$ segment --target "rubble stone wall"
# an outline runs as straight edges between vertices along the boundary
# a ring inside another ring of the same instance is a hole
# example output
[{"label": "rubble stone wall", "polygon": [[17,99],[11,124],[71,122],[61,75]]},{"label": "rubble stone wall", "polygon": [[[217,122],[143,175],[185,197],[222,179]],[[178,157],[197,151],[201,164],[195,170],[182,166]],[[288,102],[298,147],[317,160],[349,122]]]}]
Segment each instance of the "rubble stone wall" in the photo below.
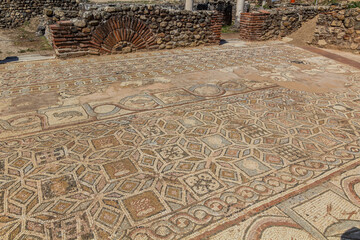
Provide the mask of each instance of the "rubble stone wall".
[{"label": "rubble stone wall", "polygon": [[124,53],[141,50],[162,49],[170,49],[180,47],[194,47],[200,45],[220,44],[222,15],[215,11],[188,11],[165,8],[159,6],[145,5],[124,6],[122,5],[89,5],[80,10],[79,17],[64,21],[59,21],[55,24],[49,26],[51,34],[51,38],[56,52],[59,57],[67,57],[91,54],[101,54]]},{"label": "rubble stone wall", "polygon": [[70,11],[78,11],[79,3],[85,0],[0,0],[0,28],[13,28],[21,25],[25,22],[36,16],[42,15],[45,9],[51,9],[55,7],[59,7],[65,10]]},{"label": "rubble stone wall", "polygon": [[360,8],[354,8],[352,9],[344,9],[339,11],[335,11],[329,12],[325,14],[320,14],[317,23],[317,25],[312,44],[322,47],[336,46],[338,48],[343,49],[347,49],[355,51],[360,51]]},{"label": "rubble stone wall", "polygon": [[320,13],[330,11],[332,7],[328,6],[309,6],[305,7],[301,7],[285,9],[277,9],[266,11],[252,12],[248,13],[244,13],[241,15],[240,34],[240,38],[244,40],[248,40],[259,41],[268,40],[286,36],[292,33],[301,27],[303,23],[315,17]]}]

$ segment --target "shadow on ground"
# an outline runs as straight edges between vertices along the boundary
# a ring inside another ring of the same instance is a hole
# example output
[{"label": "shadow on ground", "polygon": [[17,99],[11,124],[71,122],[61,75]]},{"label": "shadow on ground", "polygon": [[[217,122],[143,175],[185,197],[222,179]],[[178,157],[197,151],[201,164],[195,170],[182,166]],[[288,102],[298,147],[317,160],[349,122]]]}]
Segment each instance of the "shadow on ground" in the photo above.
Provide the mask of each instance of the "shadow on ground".
[{"label": "shadow on ground", "polygon": [[356,227],[354,227],[348,230],[341,236],[341,240],[360,240],[360,229]]},{"label": "shadow on ground", "polygon": [[15,56],[10,56],[12,57],[7,57],[3,60],[0,60],[0,64],[5,64],[7,63],[19,61],[19,57]]}]

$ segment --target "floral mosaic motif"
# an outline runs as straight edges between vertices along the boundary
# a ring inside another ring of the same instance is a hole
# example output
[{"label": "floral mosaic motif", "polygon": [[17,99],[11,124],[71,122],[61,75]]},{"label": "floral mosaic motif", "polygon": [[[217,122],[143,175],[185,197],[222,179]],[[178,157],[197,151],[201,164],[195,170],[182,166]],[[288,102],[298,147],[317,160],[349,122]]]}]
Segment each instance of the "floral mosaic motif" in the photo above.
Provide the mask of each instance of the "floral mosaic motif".
[{"label": "floral mosaic motif", "polygon": [[67,175],[63,176],[49,179],[44,181],[42,181],[41,186],[42,191],[44,200],[52,199],[54,198],[63,196],[69,193],[72,193],[78,191],[77,186],[74,177],[71,175]]},{"label": "floral mosaic motif", "polygon": [[[115,236],[119,238],[138,235],[139,229],[147,230],[149,235],[160,233],[152,226],[161,226],[167,234],[174,234],[174,228],[188,226],[203,226],[216,216],[221,219],[229,214],[237,214],[238,209],[246,209],[259,201],[291,189],[309,179],[321,178],[321,172],[342,168],[343,164],[353,161],[359,152],[355,135],[343,128],[346,121],[333,121],[333,115],[320,114],[312,116],[297,113],[301,100],[296,106],[290,101],[290,107],[295,109],[288,121],[296,120],[297,124],[273,121],[280,118],[278,114],[264,114],[285,103],[277,99],[296,93],[293,91],[278,88],[202,102],[201,108],[194,104],[157,111],[155,117],[139,112],[137,116],[119,117],[101,121],[49,132],[46,136],[34,134],[20,141],[15,137],[1,142],[1,155],[4,162],[4,174],[9,178],[0,192],[0,213],[11,216],[19,216],[25,207],[28,215],[37,214],[55,217],[54,222],[64,215],[72,215],[85,211],[94,236]],[[40,220],[28,225],[32,229],[50,228],[62,236],[69,234],[52,226],[44,226]],[[333,146],[331,152],[324,152],[324,142],[316,136],[334,139],[340,143]],[[25,185],[14,180],[23,176],[29,178]],[[355,200],[356,187],[346,193]],[[180,220],[184,215],[188,219],[194,219],[196,213],[197,222]],[[46,230],[35,236],[49,236],[50,232]],[[276,101],[270,107],[267,102],[277,96]],[[302,94],[310,101],[316,97]],[[75,229],[86,236],[89,232]],[[75,221],[81,221],[79,217],[74,215]],[[9,218],[9,226],[21,226],[12,224]],[[335,131],[334,126],[342,126]],[[343,148],[347,141],[351,144]],[[37,184],[41,187],[39,192]]]},{"label": "floral mosaic motif", "polygon": [[[306,68],[302,72],[318,76],[329,71],[337,77],[345,75],[355,83],[357,70],[320,58],[315,61],[313,54],[288,46],[270,45],[266,48],[230,47],[221,46],[204,49],[180,50],[134,54],[104,58],[99,63],[92,58],[49,62],[23,63],[0,66],[0,98],[11,101],[19,97],[29,98],[33,94],[55,94],[64,104],[80,100],[81,104],[52,109],[48,107],[27,113],[1,116],[0,124],[0,230],[5,239],[169,239],[192,238],[244,239],[259,238],[263,232],[275,238],[277,231],[290,239],[315,239],[339,237],[337,229],[350,229],[358,223],[359,191],[359,151],[359,89],[354,85],[345,92],[315,94],[280,88],[269,82],[256,82],[250,79],[253,72],[225,82],[195,83],[184,80],[182,85],[165,89],[150,89],[159,78],[163,84],[177,73],[192,73],[215,68],[220,72],[234,74],[245,64],[250,72],[256,70],[265,79],[275,78],[288,81],[298,78],[299,66],[288,67],[289,59],[306,59]],[[148,90],[124,96],[117,96],[114,101],[87,102],[95,93],[100,95],[114,91],[112,83],[125,84],[144,83]],[[241,231],[225,231],[233,227],[233,223],[239,224]],[[317,215],[305,212],[315,207]],[[277,74],[284,69],[292,74]],[[240,235],[223,237],[229,232]]]},{"label": "floral mosaic motif", "polygon": [[184,182],[200,197],[201,197],[207,194],[215,191],[222,188],[223,186],[220,182],[215,179],[210,173],[204,172],[205,173],[200,173],[189,177],[184,179]]},{"label": "floral mosaic motif", "polygon": [[183,159],[188,156],[189,156],[180,146],[176,145],[170,145],[172,146],[167,146],[156,150],[161,157],[164,161],[169,162],[177,160]]},{"label": "floral mosaic motif", "polygon": [[149,138],[159,136],[164,134],[164,132],[162,132],[160,128],[155,125],[151,126],[149,126],[142,129],[141,130],[142,135],[146,138]]}]

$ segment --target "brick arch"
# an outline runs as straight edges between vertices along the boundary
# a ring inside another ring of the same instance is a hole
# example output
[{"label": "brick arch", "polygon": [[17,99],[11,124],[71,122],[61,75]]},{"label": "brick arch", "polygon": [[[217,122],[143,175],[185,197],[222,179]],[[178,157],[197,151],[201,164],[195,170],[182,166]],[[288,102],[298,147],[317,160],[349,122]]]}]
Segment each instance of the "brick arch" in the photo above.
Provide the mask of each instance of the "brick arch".
[{"label": "brick arch", "polygon": [[156,36],[152,32],[142,21],[135,18],[123,16],[124,17],[114,16],[108,20],[104,23],[97,27],[93,34],[92,38],[92,42],[96,47],[100,53],[112,53],[125,51],[125,48],[134,50],[139,49],[149,48],[151,46],[156,44]]}]

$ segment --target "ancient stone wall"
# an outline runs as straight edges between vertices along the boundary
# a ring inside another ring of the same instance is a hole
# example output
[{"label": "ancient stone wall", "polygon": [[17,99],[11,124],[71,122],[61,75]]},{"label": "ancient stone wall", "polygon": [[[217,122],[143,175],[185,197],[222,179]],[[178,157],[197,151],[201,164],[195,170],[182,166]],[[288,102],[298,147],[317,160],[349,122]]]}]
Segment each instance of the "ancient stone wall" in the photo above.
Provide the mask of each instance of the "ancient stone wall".
[{"label": "ancient stone wall", "polygon": [[313,41],[313,44],[317,45],[321,47],[331,46],[335,46],[341,49],[347,49],[355,51],[360,51],[360,8],[355,8],[353,9],[344,9],[339,11],[335,11],[329,12],[325,14],[320,14],[318,19]]},{"label": "ancient stone wall", "polygon": [[78,7],[80,2],[84,2],[87,0],[0,0],[0,28],[11,28],[16,27],[22,25],[25,21],[29,21],[34,16],[42,15],[45,9],[52,9],[55,7],[59,7],[65,10],[70,11],[78,11]]},{"label": "ancient stone wall", "polygon": [[208,44],[220,44],[222,15],[215,11],[193,11],[176,10],[157,6],[137,5],[133,6],[113,5],[90,5],[83,8],[79,13],[79,17],[65,21],[60,21],[53,25],[50,25],[51,36],[57,55],[61,57],[66,57],[90,54],[100,54],[123,53],[142,50],[161,49],[170,49],[178,47],[191,47]]},{"label": "ancient stone wall", "polygon": [[326,6],[309,6],[305,7],[301,7],[285,9],[277,9],[266,11],[260,11],[256,12],[244,13],[241,15],[240,34],[240,38],[246,40],[257,40],[259,41],[264,40],[275,39],[281,37],[287,36],[301,27],[303,22],[305,22],[315,17],[320,13],[329,11],[334,7]]}]

